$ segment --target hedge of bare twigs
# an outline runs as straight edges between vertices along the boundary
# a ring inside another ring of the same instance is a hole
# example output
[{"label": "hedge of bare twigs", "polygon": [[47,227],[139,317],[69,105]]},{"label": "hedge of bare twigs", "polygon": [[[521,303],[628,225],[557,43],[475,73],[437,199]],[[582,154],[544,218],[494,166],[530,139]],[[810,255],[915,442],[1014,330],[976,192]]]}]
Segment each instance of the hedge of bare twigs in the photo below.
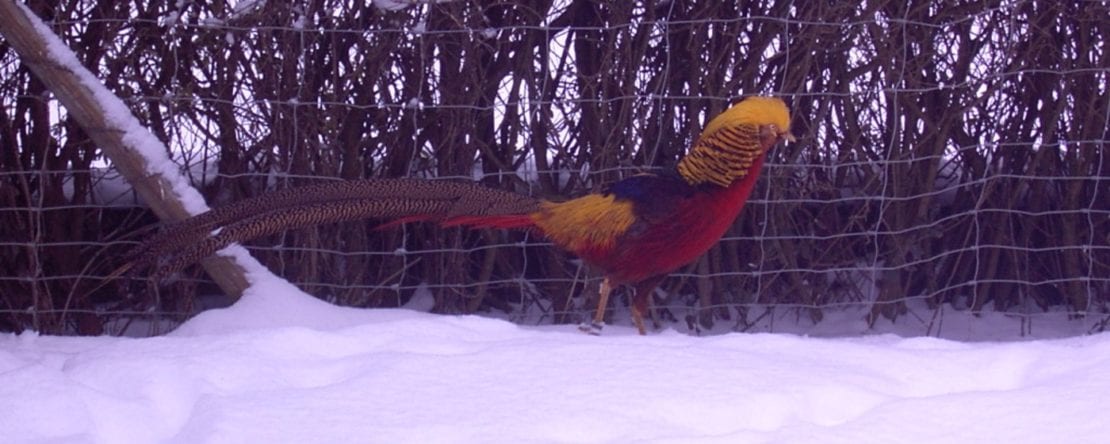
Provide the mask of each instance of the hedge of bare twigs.
[{"label": "hedge of bare twigs", "polygon": [[[742,94],[778,94],[792,105],[798,143],[775,150],[754,199],[728,236],[711,253],[664,284],[663,319],[742,329],[767,303],[818,319],[829,309],[864,306],[872,321],[947,304],[975,310],[1063,310],[1078,315],[1104,315],[1110,296],[1110,154],[1107,150],[1110,7],[1104,2],[964,1],[782,2],[458,1],[388,10],[362,0],[302,2],[182,2],[167,0],[108,2],[32,0],[28,2],[155,134],[170,145],[213,204],[317,180],[379,176],[476,177],[486,184],[554,198],[576,195],[643,169],[671,166],[695,137],[702,122]],[[144,227],[155,222],[140,207],[107,203],[100,152],[0,41],[0,203],[0,330],[101,333],[108,322],[149,317],[184,317],[199,308],[198,295],[213,291],[197,270],[154,292],[116,283],[93,291]],[[404,304],[420,283],[429,286],[438,312],[506,311],[528,322],[575,322],[589,307],[596,282],[571,259],[522,233],[466,232],[415,225],[380,233],[364,222],[293,232],[257,243],[256,254],[277,273],[323,299],[350,306],[383,307]]]}]

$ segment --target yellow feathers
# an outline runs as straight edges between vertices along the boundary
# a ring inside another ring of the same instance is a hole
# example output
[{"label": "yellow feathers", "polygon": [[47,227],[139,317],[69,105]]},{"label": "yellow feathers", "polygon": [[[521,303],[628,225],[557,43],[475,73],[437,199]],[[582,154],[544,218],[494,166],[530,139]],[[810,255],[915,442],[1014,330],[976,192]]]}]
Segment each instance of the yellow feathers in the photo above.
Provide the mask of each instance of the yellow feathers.
[{"label": "yellow feathers", "polygon": [[733,106],[710,121],[690,151],[678,165],[678,171],[692,186],[708,182],[724,187],[747,175],[753,163],[763,152],[761,128],[772,128],[776,136],[791,138],[789,134],[790,114],[784,102],[777,98],[756,96],[748,98]]},{"label": "yellow feathers", "polygon": [[781,99],[773,97],[752,96],[747,98],[718,115],[707,124],[702,133],[701,137],[705,137],[724,127],[728,127],[746,124],[759,126],[768,125],[775,125],[783,133],[789,132],[790,118],[789,110]]},{"label": "yellow feathers", "polygon": [[626,232],[637,218],[633,212],[633,202],[624,200],[618,201],[614,195],[591,194],[562,203],[544,202],[540,210],[532,215],[535,225],[555,244],[571,251],[578,252],[588,249],[607,249],[612,247],[618,237]]}]

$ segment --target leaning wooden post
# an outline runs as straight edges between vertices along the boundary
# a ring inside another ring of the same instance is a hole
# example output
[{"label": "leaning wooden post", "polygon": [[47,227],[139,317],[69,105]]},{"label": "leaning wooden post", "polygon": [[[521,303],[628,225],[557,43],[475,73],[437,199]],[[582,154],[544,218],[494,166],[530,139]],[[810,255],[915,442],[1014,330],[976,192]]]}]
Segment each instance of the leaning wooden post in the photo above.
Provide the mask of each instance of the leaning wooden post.
[{"label": "leaning wooden post", "polygon": [[[0,33],[20,56],[22,61],[51,91],[158,216],[162,221],[176,221],[184,219],[204,209],[186,207],[181,198],[181,192],[197,192],[191,189],[182,191],[182,184],[187,183],[174,168],[163,165],[151,167],[137,145],[157,141],[165,157],[165,146],[146,128],[138,124],[137,120],[116,96],[109,91],[94,75],[78,63],[62,63],[65,58],[77,59],[68,48],[56,44],[52,45],[42,31],[49,32],[38,18],[12,0],[0,0]],[[229,295],[237,299],[248,285],[244,269],[231,258],[214,255],[201,263],[209,275]],[[169,179],[167,175],[178,176],[176,181]]]}]

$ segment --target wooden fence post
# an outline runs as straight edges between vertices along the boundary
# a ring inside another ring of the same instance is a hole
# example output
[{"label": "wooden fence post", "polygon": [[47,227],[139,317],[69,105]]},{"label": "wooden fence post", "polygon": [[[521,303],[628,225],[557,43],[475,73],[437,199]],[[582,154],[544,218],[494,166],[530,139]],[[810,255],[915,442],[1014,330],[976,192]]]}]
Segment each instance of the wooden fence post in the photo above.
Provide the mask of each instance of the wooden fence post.
[{"label": "wooden fence post", "polygon": [[[15,4],[13,0],[0,0],[0,33],[31,70],[54,94],[111,161],[162,221],[176,221],[191,217],[168,181],[160,175],[147,171],[145,158],[123,139],[127,131],[106,117],[107,110],[77,73],[70,67],[64,66],[49,56],[48,43],[36,29],[32,21],[39,18],[26,16],[25,9]],[[220,256],[213,256],[201,262],[210,277],[229,295],[237,299],[248,285],[243,268],[231,258]],[[144,126],[141,131],[150,132]]]}]

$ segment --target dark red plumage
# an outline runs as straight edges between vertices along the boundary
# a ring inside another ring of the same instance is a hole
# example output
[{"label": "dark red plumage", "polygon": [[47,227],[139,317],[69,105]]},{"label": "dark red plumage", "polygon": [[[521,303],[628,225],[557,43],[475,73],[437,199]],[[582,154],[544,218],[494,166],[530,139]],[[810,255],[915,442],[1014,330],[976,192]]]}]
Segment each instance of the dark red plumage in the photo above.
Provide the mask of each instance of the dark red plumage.
[{"label": "dark red plumage", "polygon": [[653,276],[670,273],[694,261],[718,241],[740,213],[753,188],[763,161],[761,156],[753,168],[755,172],[725,188],[708,185],[691,187],[682,183],[674,183],[675,179],[653,179],[668,184],[669,188],[655,187],[652,192],[637,200],[633,211],[638,215],[638,221],[617,243],[616,247],[607,251],[580,252],[584,259],[604,270],[614,285],[635,283]]}]

